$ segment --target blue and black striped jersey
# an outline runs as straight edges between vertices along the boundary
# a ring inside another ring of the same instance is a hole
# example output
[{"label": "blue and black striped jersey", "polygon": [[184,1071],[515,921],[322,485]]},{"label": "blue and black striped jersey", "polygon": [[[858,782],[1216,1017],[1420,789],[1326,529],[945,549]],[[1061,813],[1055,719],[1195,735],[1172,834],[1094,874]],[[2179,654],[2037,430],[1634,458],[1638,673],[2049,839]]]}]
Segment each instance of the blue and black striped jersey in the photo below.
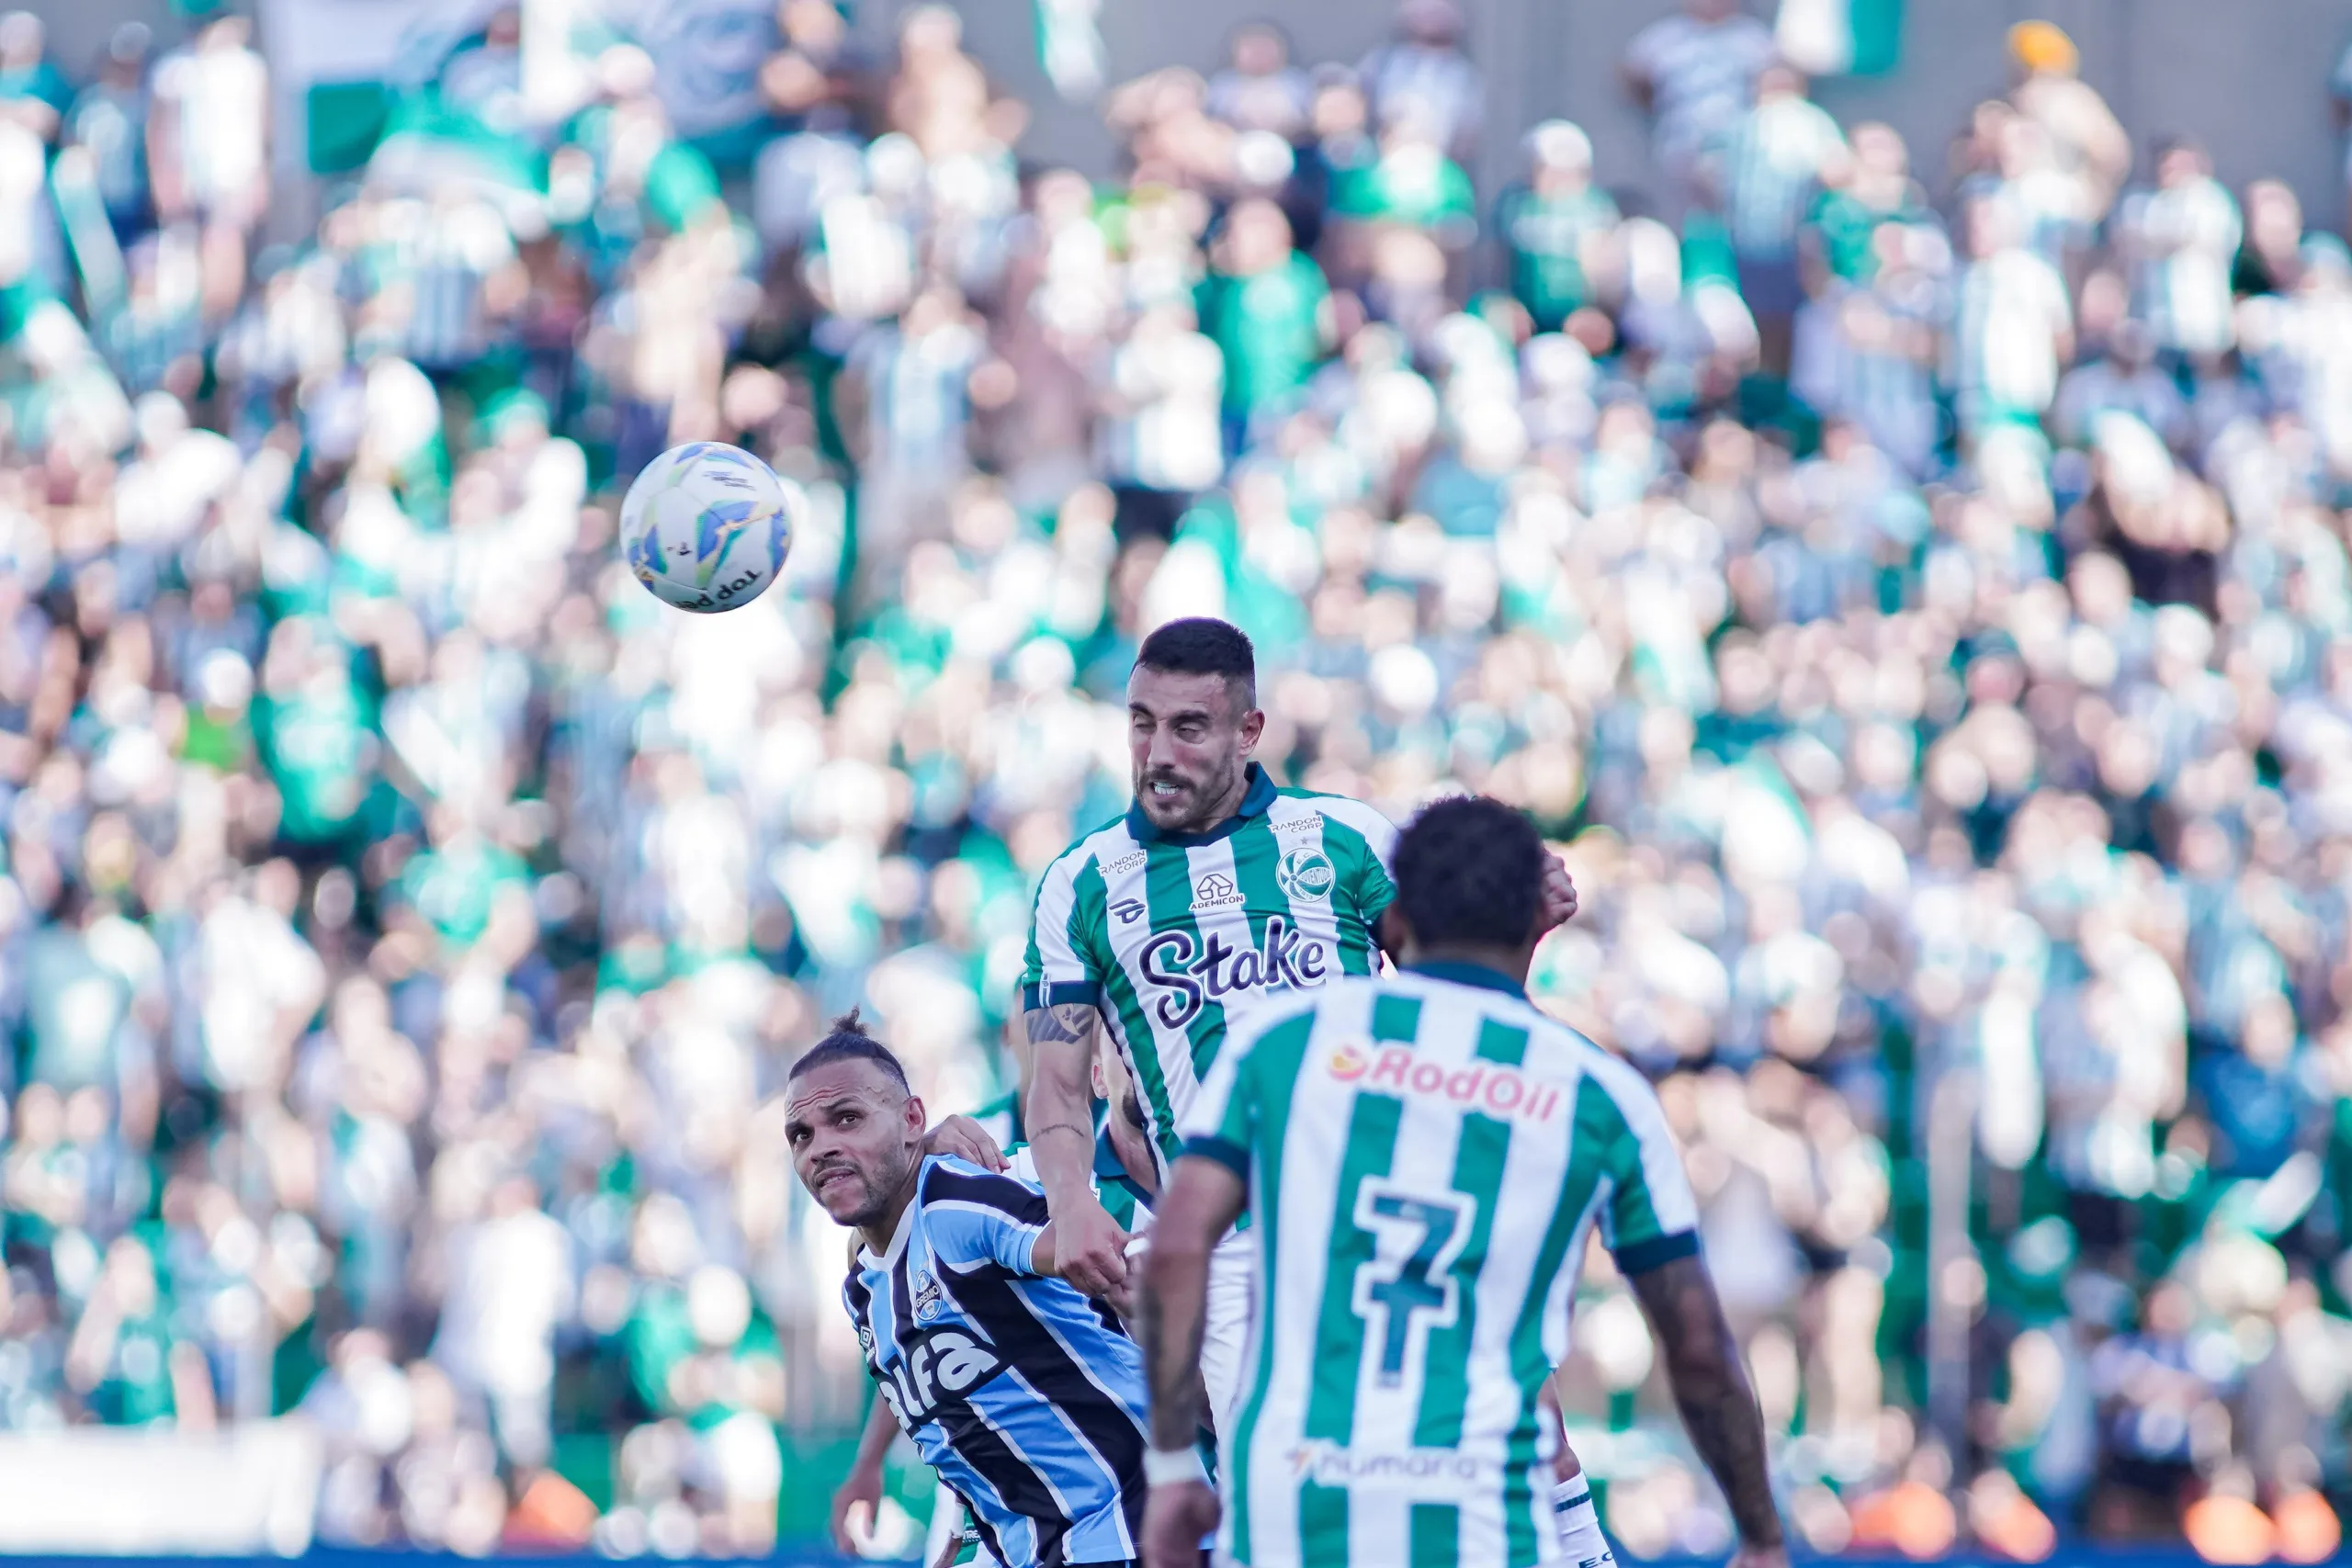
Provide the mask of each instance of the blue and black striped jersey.
[{"label": "blue and black striped jersey", "polygon": [[871,1373],[909,1438],[970,1510],[987,1547],[1009,1568],[1047,1568],[1126,1562],[1139,1556],[1148,1392],[1140,1350],[1111,1312],[1058,1279],[1036,1274],[1032,1251],[1049,1217],[1041,1188],[935,1155],[924,1160],[915,1193],[886,1253],[861,1248],[843,1294]]}]

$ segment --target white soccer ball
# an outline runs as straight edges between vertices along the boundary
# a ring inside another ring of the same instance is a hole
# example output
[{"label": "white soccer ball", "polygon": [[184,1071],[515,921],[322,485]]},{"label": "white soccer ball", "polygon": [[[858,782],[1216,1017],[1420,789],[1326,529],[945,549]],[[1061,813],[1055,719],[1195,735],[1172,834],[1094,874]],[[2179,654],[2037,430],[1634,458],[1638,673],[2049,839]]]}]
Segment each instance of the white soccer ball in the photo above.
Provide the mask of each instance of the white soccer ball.
[{"label": "white soccer ball", "polygon": [[621,547],[631,570],[649,591],[672,607],[697,613],[715,613],[738,608],[756,599],[779,574],[786,559],[797,511],[796,489],[749,452],[720,443],[690,443],[661,454],[639,473],[622,503],[618,530]]}]

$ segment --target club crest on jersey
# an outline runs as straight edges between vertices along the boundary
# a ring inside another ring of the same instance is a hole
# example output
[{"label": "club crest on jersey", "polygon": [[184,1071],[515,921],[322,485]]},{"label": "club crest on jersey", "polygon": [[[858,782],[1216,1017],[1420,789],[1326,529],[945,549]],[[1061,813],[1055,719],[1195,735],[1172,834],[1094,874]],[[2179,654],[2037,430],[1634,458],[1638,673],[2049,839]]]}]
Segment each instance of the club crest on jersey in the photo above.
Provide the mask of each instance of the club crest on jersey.
[{"label": "club crest on jersey", "polygon": [[918,1273],[914,1280],[915,1288],[912,1298],[914,1316],[920,1322],[930,1322],[937,1317],[942,1306],[944,1292],[940,1280],[925,1274]]},{"label": "club crest on jersey", "polygon": [[1496,1117],[1539,1122],[1554,1120],[1566,1101],[1566,1086],[1555,1080],[1532,1077],[1513,1066],[1477,1060],[1454,1069],[1421,1057],[1409,1046],[1392,1043],[1374,1052],[1349,1042],[1334,1047],[1325,1059],[1325,1072],[1337,1081],[1357,1084],[1361,1090],[1396,1097],[1441,1101]]},{"label": "club crest on jersey", "polygon": [[1202,939],[1184,930],[1158,932],[1141,948],[1140,968],[1156,993],[1150,1004],[1159,1024],[1170,1029],[1186,1028],[1206,1004],[1246,991],[1299,989],[1322,984],[1331,971],[1327,943],[1306,936],[1282,916],[1269,918],[1257,947],[1236,946],[1215,930]]},{"label": "club crest on jersey", "polygon": [[1336,871],[1328,857],[1318,849],[1302,846],[1286,852],[1278,863],[1276,871],[1277,885],[1286,899],[1294,903],[1328,901],[1336,881]]},{"label": "club crest on jersey", "polygon": [[1191,908],[1193,912],[1235,906],[1244,901],[1231,878],[1220,873],[1211,872],[1200,877],[1195,885]]}]

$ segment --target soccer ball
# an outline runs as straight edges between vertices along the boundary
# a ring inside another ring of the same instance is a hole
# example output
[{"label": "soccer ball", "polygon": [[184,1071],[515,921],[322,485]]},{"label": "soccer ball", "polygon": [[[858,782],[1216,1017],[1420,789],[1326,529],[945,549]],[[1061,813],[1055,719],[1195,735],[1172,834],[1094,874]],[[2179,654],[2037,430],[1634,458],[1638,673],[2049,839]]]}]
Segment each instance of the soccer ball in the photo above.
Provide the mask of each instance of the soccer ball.
[{"label": "soccer ball", "polygon": [[650,592],[673,607],[701,614],[736,609],[755,600],[779,574],[788,554],[797,498],[793,488],[757,457],[733,446],[694,442],[666,451],[643,468],[623,500],[619,525],[620,547],[632,571]]}]

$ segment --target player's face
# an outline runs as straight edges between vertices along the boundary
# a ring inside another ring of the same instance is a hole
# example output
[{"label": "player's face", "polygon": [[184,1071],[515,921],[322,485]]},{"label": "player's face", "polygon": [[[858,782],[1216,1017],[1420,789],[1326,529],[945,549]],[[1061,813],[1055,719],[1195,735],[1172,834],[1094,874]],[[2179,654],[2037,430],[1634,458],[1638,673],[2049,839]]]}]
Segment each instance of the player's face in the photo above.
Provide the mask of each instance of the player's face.
[{"label": "player's face", "polygon": [[1227,679],[1213,674],[1182,674],[1139,668],[1129,678],[1131,773],[1136,797],[1147,818],[1164,832],[1204,831],[1237,807],[1243,792],[1246,763],[1262,728],[1263,715],[1242,706]]},{"label": "player's face", "polygon": [[872,1065],[850,1059],[814,1069],[792,1083],[786,1109],[786,1134],[797,1174],[808,1192],[836,1222],[846,1226],[866,1226],[886,1211],[921,1156],[925,1116],[920,1100],[906,1094]]}]

